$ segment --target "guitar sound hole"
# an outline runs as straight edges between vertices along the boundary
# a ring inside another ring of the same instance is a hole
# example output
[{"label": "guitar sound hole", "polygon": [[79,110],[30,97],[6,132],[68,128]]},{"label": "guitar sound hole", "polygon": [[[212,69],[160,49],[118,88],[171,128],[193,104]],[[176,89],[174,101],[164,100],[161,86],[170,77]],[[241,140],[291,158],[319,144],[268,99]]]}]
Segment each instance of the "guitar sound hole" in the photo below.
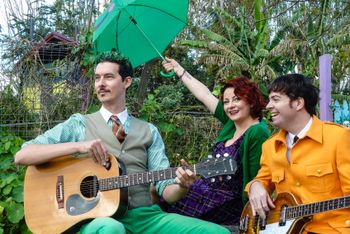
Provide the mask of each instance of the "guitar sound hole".
[{"label": "guitar sound hole", "polygon": [[98,180],[96,176],[89,176],[85,178],[84,178],[81,184],[80,185],[80,189],[81,193],[84,197],[89,198],[96,197],[99,189]]}]

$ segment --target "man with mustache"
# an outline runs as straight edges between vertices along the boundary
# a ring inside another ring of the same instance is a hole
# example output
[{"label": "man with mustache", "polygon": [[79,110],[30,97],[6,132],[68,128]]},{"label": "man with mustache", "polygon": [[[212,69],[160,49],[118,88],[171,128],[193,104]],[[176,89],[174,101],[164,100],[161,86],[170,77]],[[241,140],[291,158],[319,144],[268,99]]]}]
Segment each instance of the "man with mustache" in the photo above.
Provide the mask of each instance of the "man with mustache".
[{"label": "man with mustache", "polygon": [[[270,196],[273,191],[279,192],[290,192],[303,203],[308,203],[348,196],[350,192],[350,129],[330,122],[323,122],[316,117],[316,107],[319,97],[319,90],[305,76],[298,74],[289,74],[276,79],[269,87],[269,102],[266,106],[272,117],[272,124],[281,130],[265,142],[262,147],[262,154],[260,163],[261,167],[256,177],[244,189],[248,193],[253,215],[257,214],[264,219],[269,210],[275,208]],[[303,233],[350,233],[350,209],[342,209],[314,215],[312,221],[304,227]]]},{"label": "man with mustache", "polygon": [[[164,144],[158,130],[154,125],[140,120],[129,114],[126,108],[126,91],[132,82],[133,69],[129,60],[113,52],[102,53],[98,58],[94,76],[96,94],[102,106],[98,112],[86,115],[76,114],[72,116],[66,121],[47,131],[33,140],[25,143],[15,157],[15,163],[25,165],[37,165],[51,160],[60,156],[87,153],[101,166],[108,164],[108,152],[112,153],[123,161],[129,174],[140,172],[165,169],[169,167],[169,162],[165,154]],[[196,234],[211,233],[230,233],[227,229],[215,224],[175,214],[164,213],[157,205],[152,205],[148,184],[134,186],[129,188],[129,209],[124,216],[117,220],[107,217],[99,217],[81,227],[80,234],[91,233],[150,233],[192,233]],[[175,202],[184,196],[195,179],[195,175],[190,170],[184,170],[180,167],[176,172],[177,179],[158,182],[156,186],[159,195],[169,202]],[[112,135],[113,122],[118,122],[124,129],[119,128],[115,136]]]}]

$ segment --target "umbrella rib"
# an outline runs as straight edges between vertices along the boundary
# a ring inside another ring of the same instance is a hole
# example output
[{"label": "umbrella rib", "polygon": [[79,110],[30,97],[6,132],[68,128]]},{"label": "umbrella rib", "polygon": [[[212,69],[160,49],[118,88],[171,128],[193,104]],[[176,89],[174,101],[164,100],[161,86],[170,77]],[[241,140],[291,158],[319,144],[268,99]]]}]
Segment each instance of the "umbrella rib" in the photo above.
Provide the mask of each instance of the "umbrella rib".
[{"label": "umbrella rib", "polygon": [[174,15],[169,13],[169,12],[163,10],[152,6],[140,4],[130,4],[127,6],[141,6],[151,8],[162,12],[178,20],[186,25],[187,25],[187,22],[182,20],[182,19]]},{"label": "umbrella rib", "polygon": [[[119,20],[121,14],[121,10],[118,14],[116,22],[116,41],[118,42],[118,26]],[[119,51],[119,48],[118,43],[117,43],[116,42],[117,51]]]},{"label": "umbrella rib", "polygon": [[[125,9],[124,10],[129,16],[131,20],[134,24],[139,30],[149,43],[151,46],[157,53],[161,58],[164,62],[165,60],[164,56],[159,52],[159,51],[154,44],[146,34],[143,30],[138,24],[137,22],[131,14]],[[119,13],[118,17],[120,15]]]}]

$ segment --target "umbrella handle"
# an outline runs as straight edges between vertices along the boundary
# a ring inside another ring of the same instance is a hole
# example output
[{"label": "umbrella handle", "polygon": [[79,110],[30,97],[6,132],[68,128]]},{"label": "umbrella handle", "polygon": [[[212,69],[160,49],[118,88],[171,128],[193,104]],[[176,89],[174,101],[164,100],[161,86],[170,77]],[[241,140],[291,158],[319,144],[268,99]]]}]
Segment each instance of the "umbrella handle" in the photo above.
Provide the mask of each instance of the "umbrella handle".
[{"label": "umbrella handle", "polygon": [[175,73],[174,74],[174,70],[171,70],[170,73],[166,73],[162,71],[160,73],[162,77],[167,78],[173,77]]}]

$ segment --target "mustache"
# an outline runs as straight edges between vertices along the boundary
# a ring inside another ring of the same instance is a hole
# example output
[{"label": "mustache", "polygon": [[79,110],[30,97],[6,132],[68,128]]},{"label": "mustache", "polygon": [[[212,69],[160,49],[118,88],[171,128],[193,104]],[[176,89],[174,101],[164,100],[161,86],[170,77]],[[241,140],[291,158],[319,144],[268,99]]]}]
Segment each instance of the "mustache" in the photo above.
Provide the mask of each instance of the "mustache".
[{"label": "mustache", "polygon": [[110,90],[103,88],[101,88],[97,90],[97,93],[104,92],[108,92]]}]

